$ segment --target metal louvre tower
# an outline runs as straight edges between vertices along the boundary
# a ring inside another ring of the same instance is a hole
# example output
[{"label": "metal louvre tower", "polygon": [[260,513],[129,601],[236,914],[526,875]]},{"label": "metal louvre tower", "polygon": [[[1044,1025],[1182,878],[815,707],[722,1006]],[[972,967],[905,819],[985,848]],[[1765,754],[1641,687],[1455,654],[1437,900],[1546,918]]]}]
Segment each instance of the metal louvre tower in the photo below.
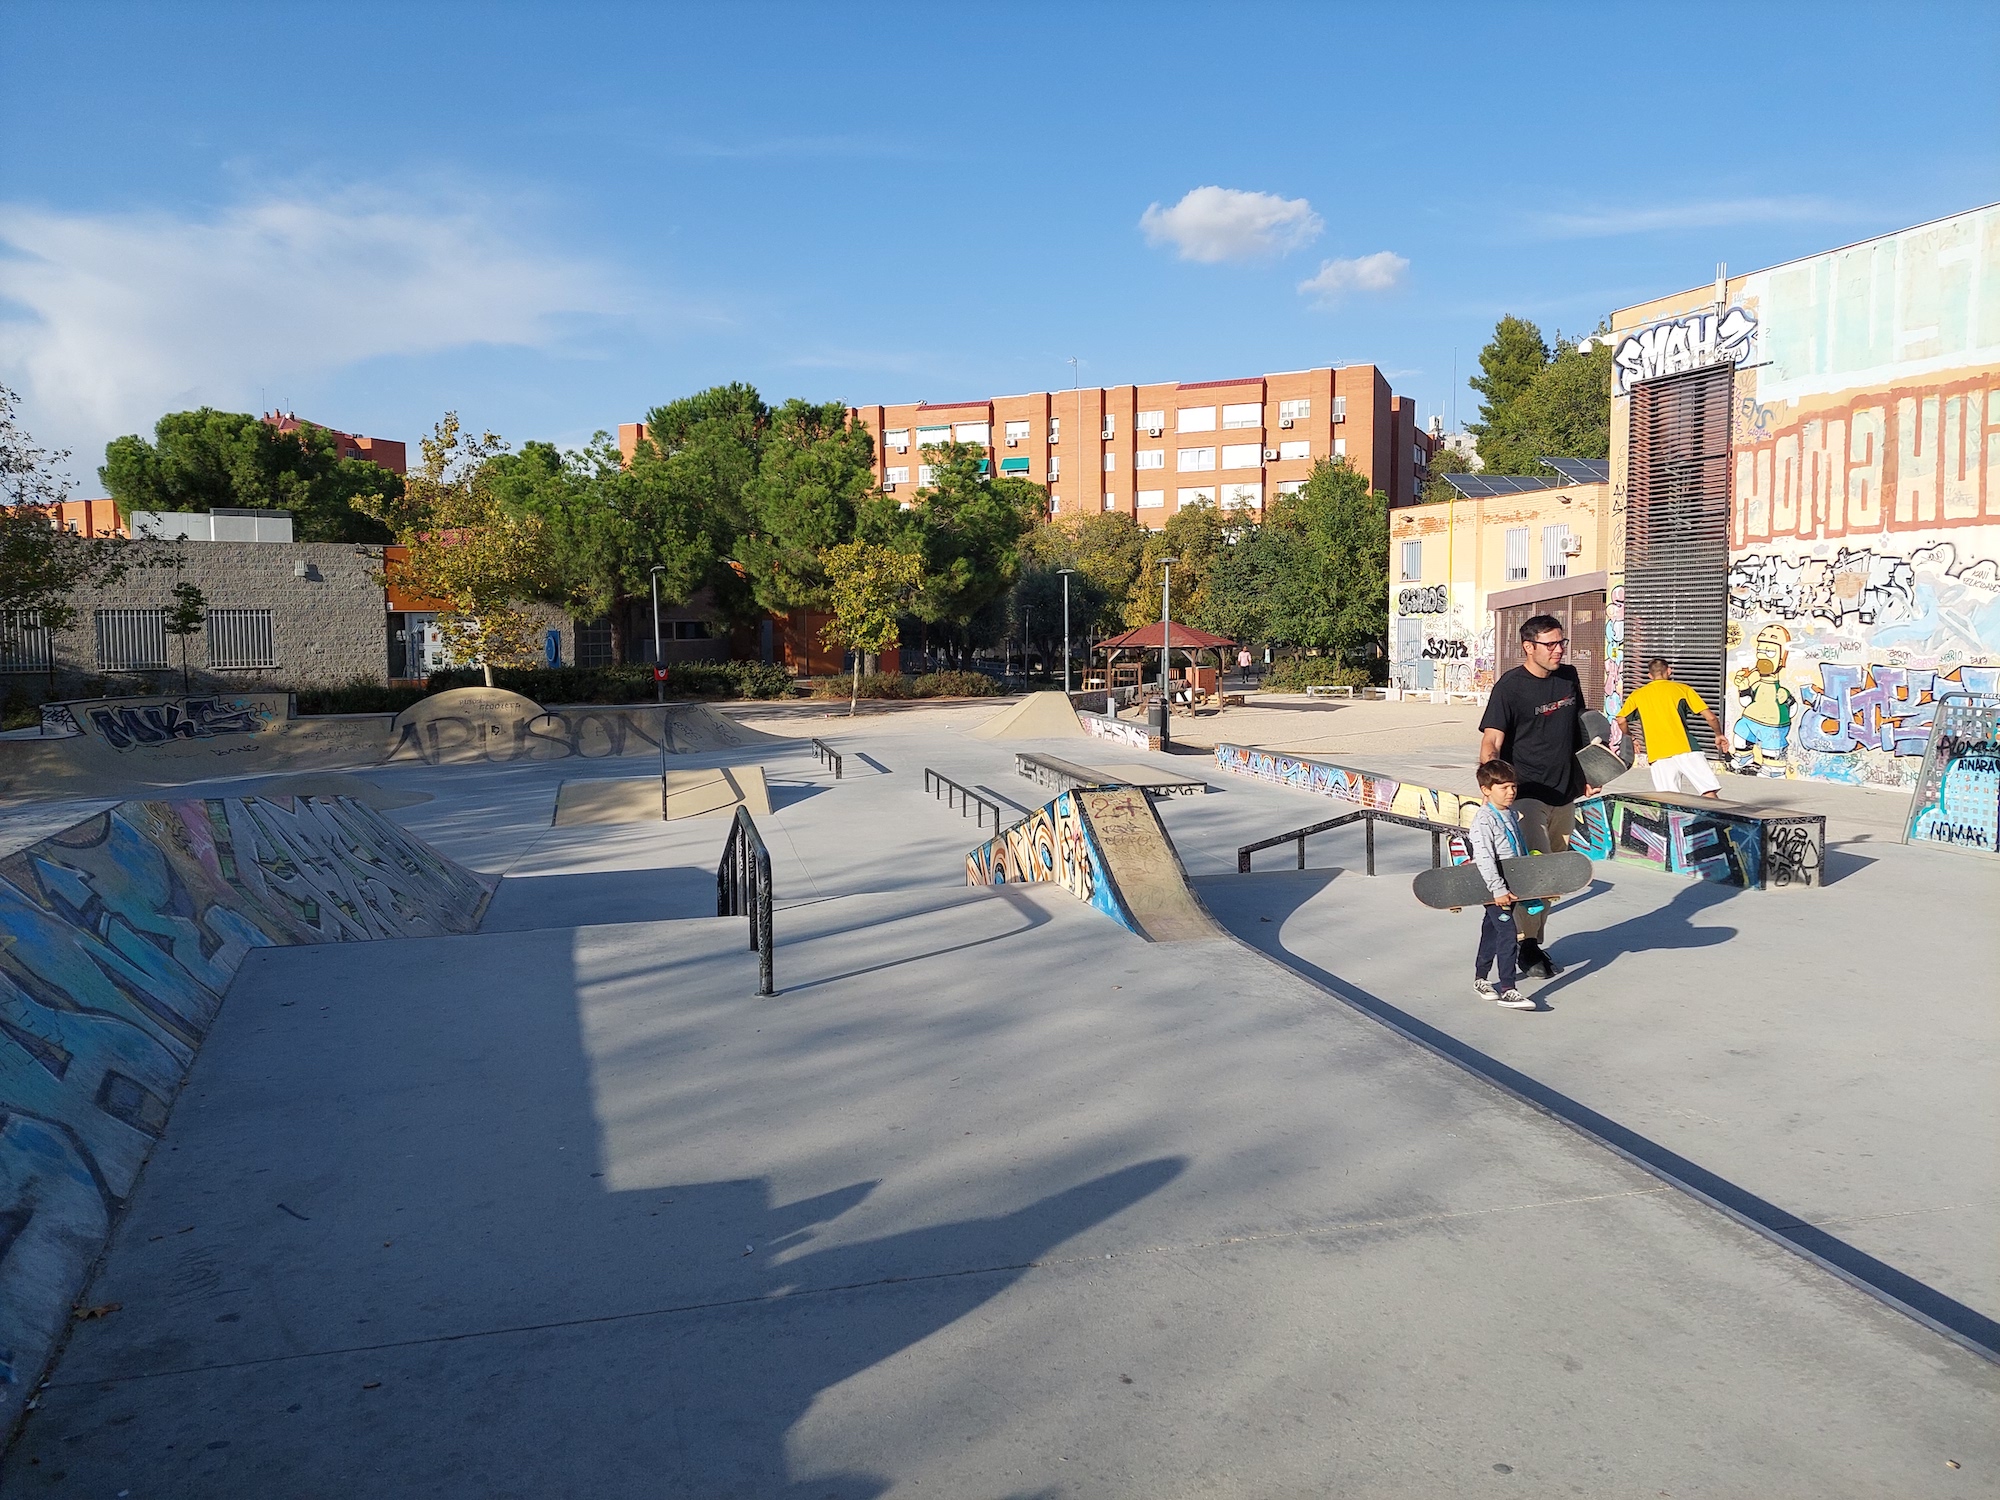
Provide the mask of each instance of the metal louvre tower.
[{"label": "metal louvre tower", "polygon": [[[1730,493],[1730,423],[1734,367],[1725,363],[1634,385],[1631,393],[1628,521],[1624,606],[1624,693],[1645,682],[1648,660],[1660,655],[1672,661],[1676,678],[1694,688],[1720,716],[1723,712]],[[1698,748],[1713,741],[1704,722],[1690,719],[1688,729]]]}]

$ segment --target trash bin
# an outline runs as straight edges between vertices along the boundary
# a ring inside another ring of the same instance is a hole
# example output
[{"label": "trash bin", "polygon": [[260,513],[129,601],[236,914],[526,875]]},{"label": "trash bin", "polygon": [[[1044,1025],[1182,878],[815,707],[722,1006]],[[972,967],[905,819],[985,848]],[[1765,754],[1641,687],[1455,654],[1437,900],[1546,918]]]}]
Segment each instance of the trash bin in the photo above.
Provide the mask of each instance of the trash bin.
[{"label": "trash bin", "polygon": [[1147,722],[1149,734],[1157,736],[1164,749],[1170,738],[1169,702],[1164,698],[1156,698],[1149,702],[1147,708]]}]

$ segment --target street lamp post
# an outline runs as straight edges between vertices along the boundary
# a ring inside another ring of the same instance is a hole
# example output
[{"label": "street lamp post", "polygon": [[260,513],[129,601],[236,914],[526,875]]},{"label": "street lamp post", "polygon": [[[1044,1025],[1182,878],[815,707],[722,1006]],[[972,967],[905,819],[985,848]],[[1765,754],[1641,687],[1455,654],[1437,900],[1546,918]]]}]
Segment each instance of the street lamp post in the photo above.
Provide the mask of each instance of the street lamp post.
[{"label": "street lamp post", "polygon": [[1170,627],[1170,593],[1171,567],[1180,559],[1170,556],[1160,558],[1162,569],[1162,636],[1160,670],[1160,715],[1161,749],[1167,749],[1170,735],[1171,704],[1169,683],[1170,663],[1169,649]]},{"label": "street lamp post", "polygon": [[661,653],[661,630],[658,589],[658,575],[664,567],[656,564],[649,571],[649,581],[652,607],[654,656],[653,665],[656,688],[656,702],[664,703],[664,679],[661,673],[663,663]]},{"label": "street lamp post", "polygon": [[1063,686],[1066,694],[1071,691],[1070,619],[1069,604],[1069,579],[1074,569],[1060,569],[1059,573],[1063,580],[1063,629],[1064,633],[1063,656]]}]

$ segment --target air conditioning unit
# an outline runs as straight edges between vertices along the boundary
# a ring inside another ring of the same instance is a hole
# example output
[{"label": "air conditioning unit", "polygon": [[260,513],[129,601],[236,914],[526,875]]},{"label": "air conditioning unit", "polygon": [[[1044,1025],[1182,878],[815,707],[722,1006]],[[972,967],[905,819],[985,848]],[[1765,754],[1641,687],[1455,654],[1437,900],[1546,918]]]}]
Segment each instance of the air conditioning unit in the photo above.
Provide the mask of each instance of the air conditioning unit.
[{"label": "air conditioning unit", "polygon": [[1266,462],[1273,462],[1279,460],[1279,450],[1270,448],[1264,449],[1264,458]]},{"label": "air conditioning unit", "polygon": [[1577,557],[1581,555],[1582,549],[1582,538],[1577,535],[1571,535],[1565,538],[1563,546],[1563,552],[1566,557]]},{"label": "air conditioning unit", "polygon": [[1018,438],[1012,437],[1006,438],[1006,447],[1013,448],[1018,446]]},{"label": "air conditioning unit", "polygon": [[896,489],[896,484],[893,482],[883,484],[882,488],[885,493],[893,493]]},{"label": "air conditioning unit", "polygon": [[1115,433],[1113,429],[1107,428],[1100,432],[1100,441],[1111,441],[1115,439]]},{"label": "air conditioning unit", "polygon": [[900,444],[895,446],[894,451],[900,454],[908,454],[908,444]]},{"label": "air conditioning unit", "polygon": [[1148,429],[1148,437],[1156,439],[1162,437],[1163,433],[1163,429],[1158,427]]},{"label": "air conditioning unit", "polygon": [[1294,419],[1290,418],[1283,418],[1280,423],[1281,429],[1290,429],[1294,427]]}]

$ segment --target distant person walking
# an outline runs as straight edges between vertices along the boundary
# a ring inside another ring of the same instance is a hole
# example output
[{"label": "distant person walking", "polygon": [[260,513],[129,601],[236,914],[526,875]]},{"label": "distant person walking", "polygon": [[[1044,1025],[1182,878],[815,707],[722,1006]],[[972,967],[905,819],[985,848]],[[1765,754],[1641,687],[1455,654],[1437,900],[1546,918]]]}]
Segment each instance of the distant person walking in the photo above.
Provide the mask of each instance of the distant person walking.
[{"label": "distant person walking", "polygon": [[1250,684],[1253,657],[1248,645],[1240,647],[1237,660],[1239,668],[1240,684],[1246,687]]},{"label": "distant person walking", "polygon": [[1666,658],[1654,658],[1649,664],[1649,681],[1627,697],[1614,722],[1614,730],[1636,711],[1655,790],[1668,792],[1689,791],[1719,800],[1720,784],[1705,755],[1693,748],[1683,717],[1684,709],[1704,716],[1719,748],[1727,750],[1729,743],[1717,715],[1691,688],[1673,679],[1671,663]]},{"label": "distant person walking", "polygon": [[[1545,613],[1528,618],[1519,629],[1525,663],[1502,674],[1494,684],[1481,723],[1480,764],[1500,759],[1512,764],[1519,792],[1512,808],[1530,853],[1554,853],[1567,851],[1577,796],[1597,790],[1586,785],[1574,753],[1588,741],[1582,729],[1583,690],[1576,670],[1564,663],[1568,643],[1559,620]],[[1553,978],[1560,970],[1542,946],[1546,911],[1518,915],[1520,973]]]}]

